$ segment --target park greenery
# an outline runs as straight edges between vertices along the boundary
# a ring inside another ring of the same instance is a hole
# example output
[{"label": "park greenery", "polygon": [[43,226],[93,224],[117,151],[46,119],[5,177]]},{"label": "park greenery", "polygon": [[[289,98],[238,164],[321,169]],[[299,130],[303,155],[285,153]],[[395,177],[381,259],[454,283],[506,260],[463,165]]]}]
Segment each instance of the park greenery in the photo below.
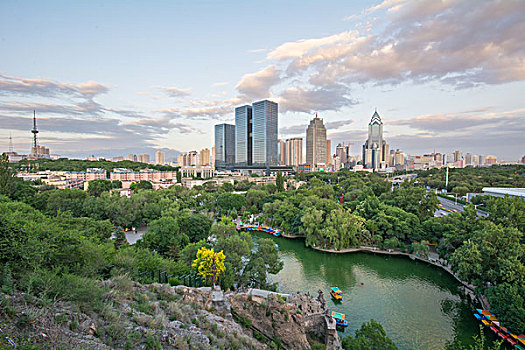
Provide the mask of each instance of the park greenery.
[{"label": "park greenery", "polygon": [[[483,187],[512,187],[525,188],[525,167],[522,165],[494,165],[489,167],[449,168],[449,179],[447,191],[463,195],[468,192],[481,193]],[[431,188],[440,189],[445,189],[446,168],[437,169],[436,168],[416,172],[420,183]]]},{"label": "park greenery", "polygon": [[[125,274],[142,283],[155,281],[155,272],[164,271],[175,284],[179,276],[201,273],[208,284],[214,283],[206,266],[206,258],[202,252],[222,252],[220,273],[215,273],[216,281],[225,289],[247,286],[275,289],[268,279],[268,274],[277,274],[283,267],[272,239],[258,239],[255,244],[249,232],[238,231],[232,220],[256,221],[280,228],[285,235],[303,236],[308,247],[336,250],[365,246],[399,250],[425,258],[429,257],[431,246],[436,246],[441,260],[447,262],[459,277],[485,295],[502,324],[517,334],[525,333],[525,216],[525,202],[517,198],[490,198],[486,200],[487,218],[477,217],[473,205],[467,205],[464,212],[442,217],[433,217],[438,203],[437,196],[420,185],[425,183],[406,182],[394,188],[390,182],[378,174],[350,172],[299,174],[295,177],[301,186],[285,189],[281,174],[278,184],[255,185],[247,180],[219,186],[211,181],[191,189],[175,186],[155,191],[137,184],[135,193],[129,198],[111,192],[114,183],[99,182],[89,191],[51,189],[37,183],[24,182],[14,176],[14,170],[3,157],[0,166],[0,265],[2,289],[9,291],[16,289],[44,298],[60,298],[84,302],[83,307],[95,307],[96,281]],[[136,245],[127,245],[122,229],[148,226],[148,231]],[[370,332],[379,332],[372,322],[355,335],[360,339]],[[495,167],[497,180],[490,184],[503,186],[502,171],[509,171],[504,167]],[[523,182],[515,176],[521,168],[514,175],[507,173],[510,185]],[[480,174],[484,184],[490,176],[483,167]]]},{"label": "park greenery", "polygon": [[143,169],[153,169],[161,171],[175,171],[179,168],[165,165],[149,164],[128,160],[124,160],[116,162],[101,159],[92,161],[75,159],[60,158],[56,160],[46,159],[29,160],[25,159],[14,164],[15,170],[34,171],[42,171],[46,170],[55,171],[73,171],[77,172],[84,171],[88,168],[98,168],[106,170],[109,174],[115,168],[124,168],[136,171]]}]

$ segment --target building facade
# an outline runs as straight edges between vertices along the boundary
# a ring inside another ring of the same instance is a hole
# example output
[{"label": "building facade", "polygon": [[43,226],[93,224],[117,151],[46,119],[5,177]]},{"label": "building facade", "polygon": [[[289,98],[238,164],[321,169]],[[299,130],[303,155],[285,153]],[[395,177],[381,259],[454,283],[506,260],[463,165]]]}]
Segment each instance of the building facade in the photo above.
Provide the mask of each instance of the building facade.
[{"label": "building facade", "polygon": [[139,162],[144,163],[148,163],[150,162],[150,158],[149,154],[148,154],[142,153],[144,154],[139,154],[138,159]]},{"label": "building facade", "polygon": [[323,165],[326,164],[327,158],[327,148],[326,129],[323,123],[323,119],[316,117],[311,120],[306,132],[306,164],[314,166],[321,164]]},{"label": "building facade", "polygon": [[292,166],[295,168],[299,167],[299,165],[303,164],[303,138],[292,138],[286,140],[285,155],[285,165]]},{"label": "building facade", "polygon": [[200,165],[203,166],[210,166],[211,164],[211,153],[210,149],[206,148],[200,151]]},{"label": "building facade", "polygon": [[155,154],[155,164],[159,164],[161,165],[165,164],[165,153],[161,151],[156,151]]},{"label": "building facade", "polygon": [[223,168],[233,166],[235,163],[235,125],[234,125],[224,123],[222,124],[215,125],[215,168]]},{"label": "building facade", "polygon": [[235,108],[235,163],[238,165],[252,165],[252,128],[253,124],[252,111],[252,106],[248,105]]},{"label": "building facade", "polygon": [[253,103],[252,108],[253,117],[252,138],[252,164],[257,165],[266,165],[266,166],[278,164],[278,103],[267,100],[257,102]]}]

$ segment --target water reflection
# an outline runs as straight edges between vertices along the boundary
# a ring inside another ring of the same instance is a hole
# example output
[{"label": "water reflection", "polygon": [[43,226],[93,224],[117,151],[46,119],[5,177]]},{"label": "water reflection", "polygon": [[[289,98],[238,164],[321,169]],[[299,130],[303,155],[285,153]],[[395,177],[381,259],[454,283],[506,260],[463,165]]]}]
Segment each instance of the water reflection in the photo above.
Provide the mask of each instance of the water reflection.
[{"label": "water reflection", "polygon": [[[422,349],[444,349],[446,342],[458,337],[466,343],[477,331],[477,325],[470,313],[469,306],[461,296],[459,285],[452,277],[438,268],[402,257],[388,257],[363,253],[349,254],[328,254],[305,248],[303,240],[292,240],[272,237],[279,246],[280,256],[284,262],[284,269],[277,275],[271,275],[270,280],[278,283],[280,291],[290,293],[301,291],[316,295],[319,289],[324,290],[326,297],[330,287],[337,286],[343,291],[343,302],[339,304],[329,301],[328,305],[331,310],[347,314],[350,324],[345,334],[351,334],[364,322],[374,319],[381,322],[389,335],[401,349],[413,348]],[[258,233],[253,237],[268,237],[268,234]]]}]

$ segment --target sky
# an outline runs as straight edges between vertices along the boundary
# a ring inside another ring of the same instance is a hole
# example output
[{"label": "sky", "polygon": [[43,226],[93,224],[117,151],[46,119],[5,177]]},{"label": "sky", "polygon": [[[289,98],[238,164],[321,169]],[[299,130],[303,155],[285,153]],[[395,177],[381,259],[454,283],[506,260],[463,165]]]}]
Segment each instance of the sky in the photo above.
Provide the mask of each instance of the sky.
[{"label": "sky", "polygon": [[265,99],[279,102],[279,138],[304,137],[309,120],[317,114],[324,120],[333,149],[339,143],[351,143],[352,154],[358,154],[366,137],[368,123],[376,108],[384,123],[384,137],[392,149],[399,149],[408,154],[449,153],[457,149],[467,153],[493,155],[506,160],[517,160],[525,154],[525,0],[454,0],[316,1],[48,1],[0,1],[0,151],[7,151],[11,136],[15,152],[30,153],[33,109],[38,117],[39,143],[50,148],[51,153],[69,157],[114,156],[166,150],[169,158],[178,153],[210,147],[214,144],[213,125],[226,122],[234,124],[234,107]]}]

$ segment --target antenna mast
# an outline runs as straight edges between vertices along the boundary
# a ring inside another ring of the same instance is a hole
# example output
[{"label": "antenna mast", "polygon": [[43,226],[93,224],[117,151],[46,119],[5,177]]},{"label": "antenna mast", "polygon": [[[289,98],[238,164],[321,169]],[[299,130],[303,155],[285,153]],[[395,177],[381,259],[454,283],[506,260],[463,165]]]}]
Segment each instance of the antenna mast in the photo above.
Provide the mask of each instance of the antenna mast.
[{"label": "antenna mast", "polygon": [[14,152],[13,149],[12,136],[10,132],[9,143],[9,151],[10,153]]},{"label": "antenna mast", "polygon": [[37,157],[38,153],[37,148],[37,135],[38,133],[36,121],[36,112],[34,109],[34,126],[32,132],[34,136],[33,137],[33,148],[32,152],[33,156]]}]

